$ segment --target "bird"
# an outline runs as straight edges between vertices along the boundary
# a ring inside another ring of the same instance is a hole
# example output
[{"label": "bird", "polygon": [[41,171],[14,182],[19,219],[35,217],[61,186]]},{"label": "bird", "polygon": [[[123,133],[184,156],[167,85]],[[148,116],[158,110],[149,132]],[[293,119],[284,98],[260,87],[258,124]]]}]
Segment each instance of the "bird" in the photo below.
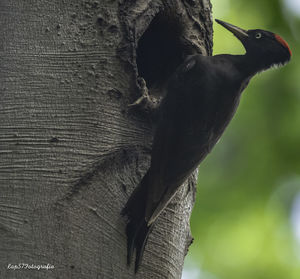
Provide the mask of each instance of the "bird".
[{"label": "bird", "polygon": [[135,272],[137,272],[141,263],[147,239],[160,213],[164,210],[179,188],[210,152],[218,141],[234,115],[238,106],[241,94],[255,74],[276,66],[284,65],[289,61],[292,55],[290,47],[284,39],[275,33],[259,29],[245,30],[232,24],[216,19],[216,22],[231,32],[241,42],[245,49],[245,54],[239,55],[223,54],[211,56],[196,54],[187,57],[183,63],[178,67],[168,81],[167,92],[160,107],[160,116],[154,136],[151,154],[151,161],[149,169],[129,198],[122,211],[122,215],[127,217],[126,233],[127,237],[127,263],[130,267],[134,251],[136,251],[135,262]]}]

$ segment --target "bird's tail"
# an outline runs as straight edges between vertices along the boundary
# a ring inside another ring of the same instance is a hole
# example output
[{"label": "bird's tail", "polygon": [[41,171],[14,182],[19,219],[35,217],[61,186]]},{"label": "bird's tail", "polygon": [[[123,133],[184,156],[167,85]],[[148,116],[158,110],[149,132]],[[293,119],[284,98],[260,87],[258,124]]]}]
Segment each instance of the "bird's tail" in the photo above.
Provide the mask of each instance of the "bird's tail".
[{"label": "bird's tail", "polygon": [[134,191],[127,202],[121,213],[123,216],[128,215],[128,222],[126,227],[127,243],[127,263],[129,266],[135,249],[136,251],[135,272],[137,272],[142,259],[145,246],[148,236],[152,229],[152,225],[148,226],[148,225],[145,219],[145,214],[148,185],[148,174],[146,174],[139,185]]}]

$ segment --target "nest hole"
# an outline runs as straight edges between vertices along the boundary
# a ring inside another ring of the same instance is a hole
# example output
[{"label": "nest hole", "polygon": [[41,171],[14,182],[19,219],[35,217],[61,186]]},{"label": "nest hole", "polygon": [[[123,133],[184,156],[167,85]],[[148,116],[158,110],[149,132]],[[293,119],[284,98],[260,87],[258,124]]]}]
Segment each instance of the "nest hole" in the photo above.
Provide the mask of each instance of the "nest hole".
[{"label": "nest hole", "polygon": [[187,55],[190,54],[186,45],[184,45],[182,40],[184,32],[184,26],[178,18],[165,13],[157,14],[139,40],[137,50],[137,64],[139,75],[145,79],[148,88],[159,88],[165,84],[168,79],[176,69],[184,60]]}]

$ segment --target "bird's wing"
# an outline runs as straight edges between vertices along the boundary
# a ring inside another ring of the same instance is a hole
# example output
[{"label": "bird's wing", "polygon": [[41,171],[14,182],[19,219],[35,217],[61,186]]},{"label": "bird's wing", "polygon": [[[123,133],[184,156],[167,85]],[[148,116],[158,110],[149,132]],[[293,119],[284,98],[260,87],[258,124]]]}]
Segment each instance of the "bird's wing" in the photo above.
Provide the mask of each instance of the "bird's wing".
[{"label": "bird's wing", "polygon": [[184,141],[178,145],[180,149],[175,146],[178,144],[172,144],[160,152],[161,156],[157,157],[157,161],[161,158],[161,162],[157,162],[160,167],[158,170],[155,168],[151,170],[150,175],[152,179],[151,183],[152,187],[148,195],[148,201],[150,201],[146,209],[146,219],[150,224],[155,221],[159,214],[166,206],[173,197],[178,189],[191,174],[199,164],[204,157],[210,152],[212,144],[210,144],[210,134],[207,132],[203,132],[201,142],[195,142],[193,137],[186,137]]},{"label": "bird's wing", "polygon": [[[195,138],[200,138],[192,133],[199,133],[199,131],[190,130],[195,126],[193,113],[185,109],[190,106],[186,104],[188,97],[184,96],[185,85],[185,81],[197,63],[194,58],[190,56],[182,65],[175,74],[175,79],[171,79],[166,100],[162,107],[162,112],[161,119],[156,132],[153,145],[151,166],[149,172],[149,176],[151,188],[149,188],[146,209],[146,219],[149,224],[153,222],[175,194],[178,188],[187,178],[199,163],[199,159],[202,155],[199,151],[199,142],[195,142]],[[203,143],[207,143],[209,135],[203,132]],[[193,102],[192,97],[188,102]],[[190,124],[185,122],[191,121]]]}]

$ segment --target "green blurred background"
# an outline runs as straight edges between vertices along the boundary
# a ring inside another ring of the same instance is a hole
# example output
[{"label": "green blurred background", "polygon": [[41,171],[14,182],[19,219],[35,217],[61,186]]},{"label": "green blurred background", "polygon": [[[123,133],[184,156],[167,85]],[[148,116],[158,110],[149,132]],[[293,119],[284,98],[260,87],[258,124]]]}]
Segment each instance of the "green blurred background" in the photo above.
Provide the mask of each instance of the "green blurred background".
[{"label": "green blurred background", "polygon": [[[291,62],[283,68],[270,70],[255,77],[244,92],[237,113],[218,144],[199,168],[199,175],[197,197],[191,220],[192,233],[195,239],[186,258],[183,279],[300,279],[300,58],[300,0],[247,0],[212,0],[213,10],[213,18],[218,18],[246,29],[265,29],[281,35],[289,44],[293,54]],[[239,54],[244,52],[242,45],[233,35],[214,22],[214,54],[226,53]]]}]

